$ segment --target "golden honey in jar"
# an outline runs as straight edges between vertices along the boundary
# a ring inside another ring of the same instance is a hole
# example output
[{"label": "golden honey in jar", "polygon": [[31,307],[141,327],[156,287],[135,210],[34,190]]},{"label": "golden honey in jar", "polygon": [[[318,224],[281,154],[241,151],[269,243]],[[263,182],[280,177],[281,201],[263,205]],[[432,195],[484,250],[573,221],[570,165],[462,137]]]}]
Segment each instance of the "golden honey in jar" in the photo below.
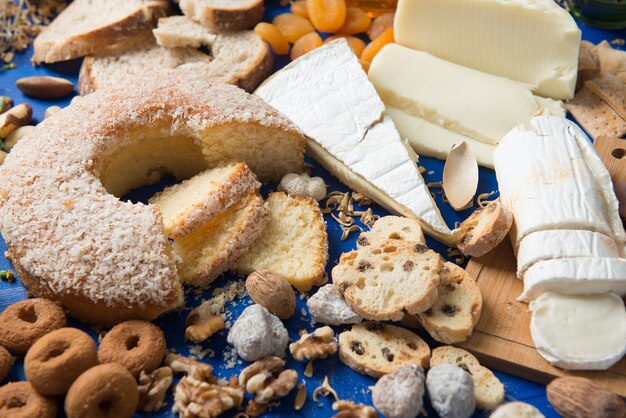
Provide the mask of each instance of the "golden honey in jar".
[{"label": "golden honey in jar", "polygon": [[351,6],[356,6],[361,8],[369,13],[373,17],[387,12],[391,12],[395,11],[397,4],[398,0],[348,0],[347,3]]}]

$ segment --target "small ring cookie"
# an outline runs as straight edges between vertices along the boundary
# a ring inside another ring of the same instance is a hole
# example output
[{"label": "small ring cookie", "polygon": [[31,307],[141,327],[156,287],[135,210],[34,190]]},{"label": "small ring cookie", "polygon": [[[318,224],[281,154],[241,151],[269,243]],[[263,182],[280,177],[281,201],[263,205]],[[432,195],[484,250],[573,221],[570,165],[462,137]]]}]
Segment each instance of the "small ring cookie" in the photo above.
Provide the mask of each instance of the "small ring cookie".
[{"label": "small ring cookie", "polygon": [[8,376],[9,372],[14,360],[13,356],[9,352],[6,348],[0,346],[0,381],[2,381]]},{"label": "small ring cookie", "polygon": [[66,326],[66,316],[62,308],[47,299],[37,298],[20,301],[7,307],[0,315],[0,344],[14,354],[25,354],[28,350],[38,339],[52,331]]},{"label": "small ring cookie", "polygon": [[30,383],[22,381],[8,384],[0,387],[0,418],[30,418],[34,417],[43,418],[55,418],[57,411],[56,399],[43,396],[36,392]]},{"label": "small ring cookie", "polygon": [[148,374],[161,365],[166,352],[166,342],[162,331],[156,326],[149,322],[136,320],[131,320],[119,324],[112,328],[102,339],[98,353],[99,363],[116,363],[120,364],[130,371],[137,378],[142,370]]},{"label": "small ring cookie", "polygon": [[87,333],[75,328],[62,328],[48,334],[37,340],[27,353],[24,362],[24,371],[27,379],[40,394],[47,395],[61,395],[65,394],[75,379],[88,369],[98,364],[98,358],[95,343]]},{"label": "small ring cookie", "polygon": [[137,408],[139,399],[137,384],[134,377],[121,365],[113,363],[94,366],[79,376],[71,386],[65,399],[65,411],[68,418],[131,418]]}]

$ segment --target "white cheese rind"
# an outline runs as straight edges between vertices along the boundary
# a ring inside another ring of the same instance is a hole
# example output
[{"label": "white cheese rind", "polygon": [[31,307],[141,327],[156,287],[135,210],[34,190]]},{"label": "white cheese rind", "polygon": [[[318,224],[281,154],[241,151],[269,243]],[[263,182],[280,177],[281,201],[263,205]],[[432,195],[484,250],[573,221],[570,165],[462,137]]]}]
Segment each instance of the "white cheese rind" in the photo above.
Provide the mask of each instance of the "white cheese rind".
[{"label": "white cheese rind", "polygon": [[554,259],[584,257],[595,257],[620,258],[620,251],[614,239],[606,235],[590,231],[580,230],[549,230],[531,233],[521,240],[517,253],[517,272],[519,279],[533,265],[540,261]]},{"label": "white cheese rind", "polygon": [[455,145],[465,141],[471,149],[477,160],[479,165],[493,169],[493,154],[495,146],[464,136],[423,119],[409,114],[397,108],[390,105],[386,105],[387,112],[393,121],[401,137],[407,139],[412,148],[420,155],[433,157],[445,160],[447,157],[451,148]]},{"label": "white cheese rind", "polygon": [[424,51],[451,62],[535,86],[534,90],[537,94],[558,99],[569,99],[573,97],[577,76],[578,51],[582,33],[568,12],[550,0],[400,0],[397,8],[394,27],[394,36],[397,43],[413,49]]},{"label": "white cheese rind", "polygon": [[461,66],[438,58],[425,52],[413,50],[396,44],[387,44],[376,56],[371,64],[368,75],[385,104],[393,106],[415,116],[420,117],[457,133],[495,146],[504,135],[517,125],[526,123],[543,108],[548,110],[561,107],[556,103],[552,106],[545,106],[546,99],[541,100],[541,107],[537,102],[528,85]]},{"label": "white cheese rind", "polygon": [[[325,158],[324,165],[340,178],[349,180],[355,176],[347,175],[346,167],[356,175],[370,183],[378,190],[384,193],[391,202],[373,196],[382,206],[394,208],[397,204],[408,209],[403,215],[417,218],[439,239],[452,241],[452,233],[441,216],[412,158],[389,117],[385,113],[384,105],[366,75],[356,57],[345,40],[338,40],[323,46],[299,58],[265,81],[254,93],[288,117],[311,139],[317,143],[334,158]],[[322,154],[317,152],[314,157]]]},{"label": "white cheese rind", "polygon": [[615,225],[614,217],[618,216],[612,205],[606,202],[607,188],[612,188],[609,177],[596,175],[600,171],[594,161],[589,159],[590,151],[572,134],[571,123],[564,118],[541,116],[533,118],[530,126],[519,126],[506,135],[496,149],[494,159],[501,200],[514,215],[514,221],[510,233],[511,241],[515,250],[523,237],[531,233],[546,230],[588,230],[602,233],[613,238],[618,242],[623,241],[623,229]]},{"label": "white cheese rind", "polygon": [[610,293],[595,295],[567,295],[549,292],[543,294],[529,305],[532,313],[531,326],[531,335],[538,351],[549,363],[567,370],[606,370],[619,361],[626,353],[626,312],[623,301],[617,295]]},{"label": "white cheese rind", "polygon": [[524,289],[518,300],[523,301],[530,301],[535,299],[545,292],[549,291],[567,294],[596,294],[612,292],[622,296],[626,295],[626,259],[594,257],[580,257],[573,258],[552,259],[538,262],[531,266],[523,275]]}]

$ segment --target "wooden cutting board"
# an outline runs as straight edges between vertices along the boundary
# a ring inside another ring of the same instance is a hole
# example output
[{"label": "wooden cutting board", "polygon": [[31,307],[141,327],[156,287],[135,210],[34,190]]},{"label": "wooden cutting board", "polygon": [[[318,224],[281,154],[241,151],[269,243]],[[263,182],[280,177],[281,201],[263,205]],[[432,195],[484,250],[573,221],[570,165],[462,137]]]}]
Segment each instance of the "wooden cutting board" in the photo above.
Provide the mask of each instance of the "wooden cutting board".
[{"label": "wooden cutting board", "polygon": [[[516,277],[516,262],[510,242],[507,238],[499,247],[484,257],[471,259],[466,270],[477,282],[483,294],[483,308],[481,318],[471,339],[459,345],[476,355],[482,364],[488,367],[533,381],[544,384],[559,376],[580,376],[588,378],[626,398],[626,357],[606,372],[566,372],[552,366],[541,357],[534,347],[529,328],[531,315],[528,311],[528,305],[515,301],[523,289],[523,282]],[[594,144],[605,164],[611,173],[618,195],[626,193],[626,140],[614,138],[598,138]]]}]

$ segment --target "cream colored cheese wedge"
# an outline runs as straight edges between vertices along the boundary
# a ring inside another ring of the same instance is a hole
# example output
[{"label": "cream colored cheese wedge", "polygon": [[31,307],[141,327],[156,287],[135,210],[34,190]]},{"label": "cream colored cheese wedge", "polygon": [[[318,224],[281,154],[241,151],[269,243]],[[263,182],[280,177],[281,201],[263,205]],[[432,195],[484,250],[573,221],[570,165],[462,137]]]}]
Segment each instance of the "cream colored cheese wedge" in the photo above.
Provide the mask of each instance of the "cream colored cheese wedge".
[{"label": "cream colored cheese wedge", "polygon": [[572,17],[552,0],[400,0],[396,12],[394,32],[396,42],[410,48],[427,52],[448,61],[489,73],[533,85],[536,94],[559,99],[573,98],[577,75],[578,49],[581,38],[581,32]]},{"label": "cream colored cheese wedge", "polygon": [[617,295],[609,293],[595,295],[569,295],[550,292],[543,294],[529,305],[532,313],[531,326],[531,334],[537,350],[547,361],[556,366],[568,370],[606,370],[619,361],[626,353],[626,311],[622,299]]},{"label": "cream colored cheese wedge", "polygon": [[620,258],[620,251],[614,239],[606,235],[590,231],[580,230],[546,230],[532,233],[524,237],[520,243],[517,254],[517,277],[522,278],[525,272],[536,263],[540,261],[554,259],[582,257],[599,257]]},{"label": "cream colored cheese wedge", "polygon": [[452,234],[439,212],[413,160],[392,121],[385,113],[384,105],[366,75],[356,57],[345,40],[338,40],[323,46],[294,61],[265,81],[255,93],[292,120],[309,137],[309,153],[332,173],[348,185],[366,194],[383,206],[397,213],[419,220],[427,233],[447,243],[452,243]]},{"label": "cream colored cheese wedge", "polygon": [[577,258],[565,258],[540,261],[531,266],[523,275],[524,289],[518,300],[523,301],[530,301],[535,299],[545,292],[549,291],[568,294],[596,294],[612,292],[622,296],[626,295],[626,259],[597,257],[579,257]]},{"label": "cream colored cheese wedge", "polygon": [[523,237],[531,233],[546,230],[585,230],[603,233],[619,242],[624,242],[623,228],[618,227],[614,218],[618,216],[615,204],[606,201],[611,187],[610,177],[602,174],[595,159],[590,157],[594,153],[593,148],[585,146],[584,140],[589,141],[584,135],[577,140],[571,122],[563,118],[542,116],[533,118],[529,126],[519,126],[506,135],[495,151],[494,159],[501,200],[515,216],[510,235],[515,250]]},{"label": "cream colored cheese wedge", "polygon": [[529,85],[461,66],[438,58],[425,52],[413,50],[396,44],[388,44],[377,54],[370,67],[368,75],[385,104],[398,108],[414,116],[420,117],[440,126],[460,134],[495,146],[504,135],[517,125],[527,123],[532,117],[543,109],[548,112],[562,105],[555,103],[551,106],[546,105],[546,99],[541,100],[541,106],[531,92]]},{"label": "cream colored cheese wedge", "polygon": [[393,106],[386,105],[387,112],[393,121],[402,138],[407,139],[412,148],[420,155],[433,157],[445,160],[450,150],[454,145],[465,141],[469,146],[481,166],[493,168],[493,154],[495,146],[464,136],[423,119],[409,114]]}]

